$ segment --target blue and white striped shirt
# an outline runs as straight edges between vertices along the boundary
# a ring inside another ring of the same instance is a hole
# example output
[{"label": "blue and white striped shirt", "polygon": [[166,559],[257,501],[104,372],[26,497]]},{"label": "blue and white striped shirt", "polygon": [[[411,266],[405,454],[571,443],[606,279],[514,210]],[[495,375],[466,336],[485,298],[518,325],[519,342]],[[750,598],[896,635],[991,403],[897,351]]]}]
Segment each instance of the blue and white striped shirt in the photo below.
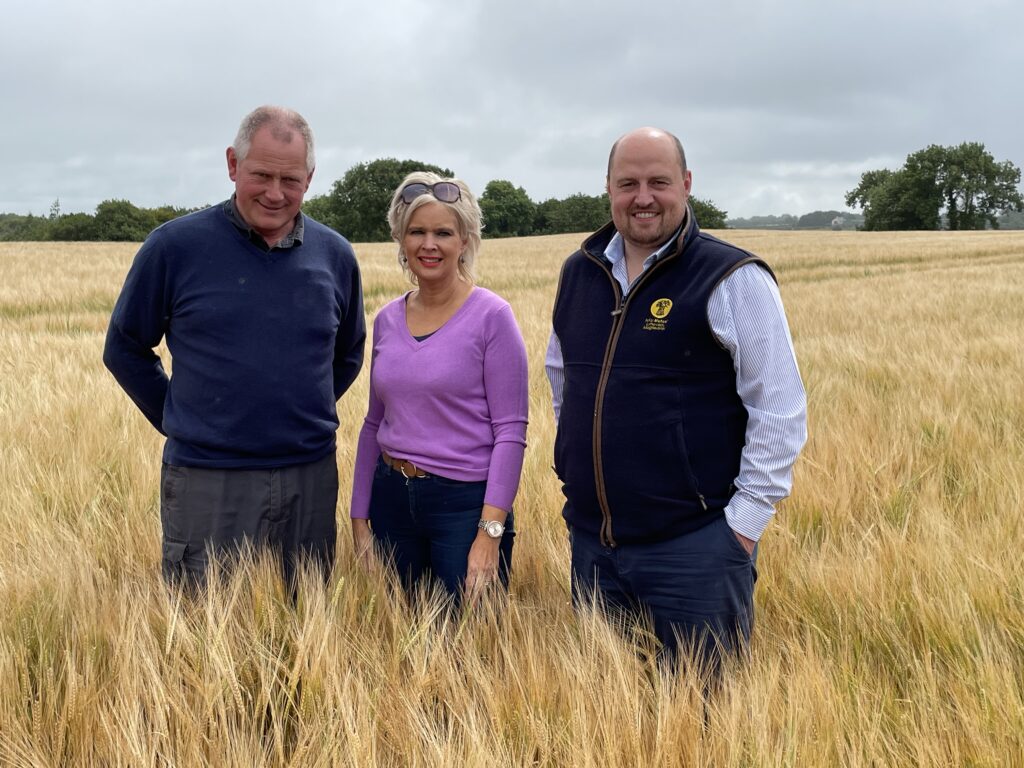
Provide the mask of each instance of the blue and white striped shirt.
[{"label": "blue and white striped shirt", "polygon": [[[715,288],[709,299],[708,311],[711,331],[732,356],[738,393],[748,413],[745,444],[741,456],[740,470],[735,482],[737,490],[724,511],[727,521],[733,530],[754,541],[759,540],[774,514],[774,505],[789,495],[792,485],[792,468],[806,439],[806,397],[796,361],[791,337],[777,285],[768,273],[757,264],[747,264],[734,271]],[[545,358],[545,368],[551,385],[556,422],[560,411],[564,381],[562,352],[557,336],[552,332]],[[603,253],[626,296],[636,280],[629,283],[622,237],[616,232]],[[657,262],[676,241],[675,236],[644,260],[641,274]]]}]

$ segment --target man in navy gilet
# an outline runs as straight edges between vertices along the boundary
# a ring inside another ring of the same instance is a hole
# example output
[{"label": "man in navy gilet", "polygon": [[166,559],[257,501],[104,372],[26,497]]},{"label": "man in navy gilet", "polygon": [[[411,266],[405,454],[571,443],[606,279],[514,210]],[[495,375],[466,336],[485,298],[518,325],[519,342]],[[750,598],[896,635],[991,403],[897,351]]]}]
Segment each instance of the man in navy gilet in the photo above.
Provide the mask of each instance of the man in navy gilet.
[{"label": "man in navy gilet", "polygon": [[[294,110],[263,106],[247,115],[226,154],[228,175],[235,185],[234,195],[225,202],[169,222],[152,231],[135,258],[110,319],[103,362],[153,426],[165,436],[160,493],[163,574],[170,581],[205,582],[209,552],[230,554],[246,542],[278,551],[285,576],[293,582],[298,562],[305,556],[328,574],[335,552],[338,479],[335,455],[336,401],[350,386],[362,366],[365,331],[360,275],[351,245],[334,231],[304,216],[299,209],[315,168],[313,137],[307,122]],[[165,339],[174,367],[169,377],[154,348]]]},{"label": "man in navy gilet", "polygon": [[578,606],[593,600],[613,618],[628,625],[649,617],[667,661],[690,655],[709,672],[718,671],[723,655],[747,648],[752,627],[756,545],[774,513],[774,505],[790,493],[793,465],[806,439],[806,400],[774,274],[760,258],[700,231],[689,198],[692,180],[681,143],[670,132],[644,127],[622,136],[611,149],[606,177],[613,221],[588,238],[563,266],[553,314],[553,330],[546,361],[558,426],[554,461],[566,500],[563,513],[571,535],[573,596]]}]

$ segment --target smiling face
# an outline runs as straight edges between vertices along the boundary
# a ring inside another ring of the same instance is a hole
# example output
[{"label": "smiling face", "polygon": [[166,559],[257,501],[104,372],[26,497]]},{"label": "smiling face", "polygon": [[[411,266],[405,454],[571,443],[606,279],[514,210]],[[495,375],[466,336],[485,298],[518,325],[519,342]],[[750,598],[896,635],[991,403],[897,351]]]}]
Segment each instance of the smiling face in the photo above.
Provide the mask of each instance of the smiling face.
[{"label": "smiling face", "polygon": [[430,282],[435,285],[445,285],[459,279],[459,259],[468,241],[460,235],[456,216],[448,206],[439,202],[430,202],[421,205],[411,214],[401,245],[408,267],[420,285]]},{"label": "smiling face", "polygon": [[691,185],[691,175],[688,170],[684,173],[678,149],[670,135],[651,129],[640,129],[621,138],[616,146],[607,181],[613,222],[624,240],[626,254],[645,257],[662,244],[678,229],[684,218]]},{"label": "smiling face", "polygon": [[303,196],[310,184],[313,172],[307,171],[305,142],[299,132],[277,125],[265,125],[254,133],[247,155],[240,159],[233,148],[227,149],[227,159],[230,178],[235,182],[237,208],[243,219],[271,245],[275,244],[290,232],[301,207]]}]

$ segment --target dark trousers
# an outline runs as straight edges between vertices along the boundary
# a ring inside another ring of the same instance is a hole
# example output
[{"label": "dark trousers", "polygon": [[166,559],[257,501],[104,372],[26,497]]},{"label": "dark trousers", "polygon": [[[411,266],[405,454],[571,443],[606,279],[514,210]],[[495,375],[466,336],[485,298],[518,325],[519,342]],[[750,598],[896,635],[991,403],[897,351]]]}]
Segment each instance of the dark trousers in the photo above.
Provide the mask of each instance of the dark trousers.
[{"label": "dark trousers", "polygon": [[[449,595],[458,600],[464,587],[469,551],[478,533],[487,481],[465,482],[432,475],[422,478],[408,478],[379,459],[375,469],[369,513],[372,531],[385,556],[390,558],[408,593],[422,580],[432,576],[442,584]],[[499,580],[507,587],[514,539],[514,522],[511,510],[507,518],[499,552]]]},{"label": "dark trousers", "polygon": [[181,579],[200,585],[205,583],[208,566],[208,548],[218,555],[234,555],[243,544],[271,548],[279,553],[284,577],[293,588],[299,558],[307,558],[322,568],[326,578],[333,564],[336,550],[338,477],[334,452],[315,462],[278,468],[244,470],[195,468],[163,464],[161,475],[161,515],[163,534],[162,568],[165,579],[173,583]]},{"label": "dark trousers", "polygon": [[592,599],[614,620],[629,624],[639,620],[652,620],[654,633],[662,645],[658,655],[673,666],[681,656],[693,656],[706,672],[717,675],[724,654],[738,653],[748,646],[753,623],[753,589],[757,574],[753,558],[747,554],[726,522],[724,515],[700,529],[673,539],[643,544],[621,544],[614,548],[603,546],[597,535],[574,529],[570,531],[572,555],[572,587],[576,606],[589,604]]}]

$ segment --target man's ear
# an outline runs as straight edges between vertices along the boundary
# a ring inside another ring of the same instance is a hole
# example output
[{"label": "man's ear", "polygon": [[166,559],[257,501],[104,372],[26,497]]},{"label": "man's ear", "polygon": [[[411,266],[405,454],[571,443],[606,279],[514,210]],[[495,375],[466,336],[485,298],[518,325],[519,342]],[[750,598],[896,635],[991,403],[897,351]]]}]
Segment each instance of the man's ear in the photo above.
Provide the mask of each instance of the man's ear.
[{"label": "man's ear", "polygon": [[226,151],[226,157],[229,175],[229,177],[232,181],[236,181],[238,166],[238,161],[237,156],[233,147],[228,147]]}]

